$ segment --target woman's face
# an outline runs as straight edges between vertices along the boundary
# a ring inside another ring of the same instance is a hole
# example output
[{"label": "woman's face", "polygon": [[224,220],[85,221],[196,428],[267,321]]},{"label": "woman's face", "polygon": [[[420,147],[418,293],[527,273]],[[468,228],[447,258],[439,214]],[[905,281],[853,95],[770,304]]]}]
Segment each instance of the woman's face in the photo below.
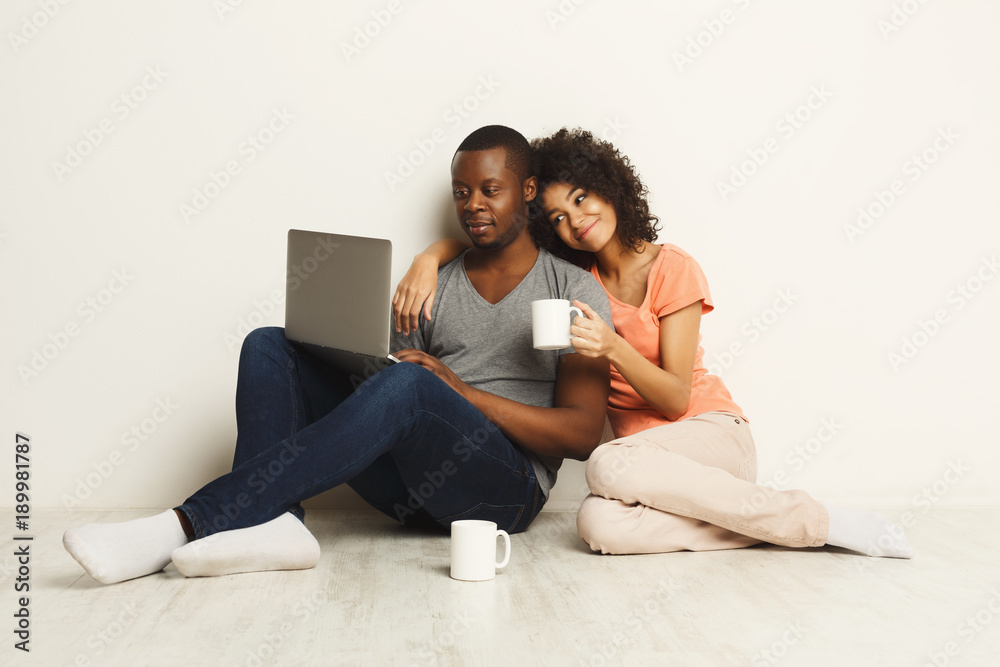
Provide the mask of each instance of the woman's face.
[{"label": "woman's face", "polygon": [[557,183],[547,186],[542,194],[542,203],[546,218],[562,241],[571,248],[589,252],[597,252],[606,246],[614,237],[617,225],[617,218],[613,206],[603,198],[567,183]]}]

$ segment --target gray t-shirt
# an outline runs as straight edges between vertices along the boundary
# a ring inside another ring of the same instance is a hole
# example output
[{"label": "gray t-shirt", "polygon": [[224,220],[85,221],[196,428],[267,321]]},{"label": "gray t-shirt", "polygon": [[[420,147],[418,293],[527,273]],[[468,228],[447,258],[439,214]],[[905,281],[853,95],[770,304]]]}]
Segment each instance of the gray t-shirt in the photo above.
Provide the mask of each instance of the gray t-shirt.
[{"label": "gray t-shirt", "polygon": [[[536,350],[532,346],[531,301],[550,298],[577,299],[590,305],[609,325],[613,326],[607,294],[591,274],[540,249],[535,265],[516,287],[497,304],[490,304],[476,290],[467,275],[464,264],[465,253],[439,269],[437,289],[430,322],[421,316],[419,329],[406,336],[393,331],[392,350],[410,347],[426,352],[446,364],[461,380],[478,389],[524,404],[541,407],[553,407],[559,355],[573,353],[572,347],[561,350]],[[522,448],[532,465],[546,499],[563,459],[538,455]]]}]

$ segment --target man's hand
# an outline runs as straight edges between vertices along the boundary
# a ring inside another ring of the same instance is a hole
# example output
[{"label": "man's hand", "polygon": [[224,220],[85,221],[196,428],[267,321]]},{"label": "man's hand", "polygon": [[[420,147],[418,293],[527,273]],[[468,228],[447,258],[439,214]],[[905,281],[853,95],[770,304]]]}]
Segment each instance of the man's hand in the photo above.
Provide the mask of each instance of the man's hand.
[{"label": "man's hand", "polygon": [[394,356],[402,362],[408,362],[417,364],[429,370],[465,398],[469,386],[458,378],[456,374],[446,365],[438,359],[422,351],[411,348],[408,348],[394,353]]}]

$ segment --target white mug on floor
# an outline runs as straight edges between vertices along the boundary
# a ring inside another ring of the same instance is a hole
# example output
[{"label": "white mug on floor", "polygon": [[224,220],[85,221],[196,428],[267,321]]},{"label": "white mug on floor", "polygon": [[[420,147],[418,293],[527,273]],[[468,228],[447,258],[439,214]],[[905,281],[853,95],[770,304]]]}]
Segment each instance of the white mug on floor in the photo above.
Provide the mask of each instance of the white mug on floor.
[{"label": "white mug on floor", "polygon": [[532,328],[533,348],[541,350],[552,350],[570,347],[570,328],[575,311],[576,315],[585,316],[579,308],[572,306],[570,301],[565,299],[546,299],[533,301],[531,305],[532,315]]},{"label": "white mug on floor", "polygon": [[[497,569],[507,565],[510,555],[510,540],[507,531],[497,529],[496,523],[482,520],[461,520],[451,523],[451,565],[450,576],[456,580],[469,581],[482,581],[494,579]],[[505,541],[505,554],[502,562],[496,563],[496,539],[501,536]]]}]

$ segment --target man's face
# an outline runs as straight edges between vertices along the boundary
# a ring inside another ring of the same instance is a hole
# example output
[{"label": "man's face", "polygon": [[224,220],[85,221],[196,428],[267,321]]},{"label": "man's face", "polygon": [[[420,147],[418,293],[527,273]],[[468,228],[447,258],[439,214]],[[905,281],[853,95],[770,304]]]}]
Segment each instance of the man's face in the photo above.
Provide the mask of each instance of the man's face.
[{"label": "man's face", "polygon": [[458,217],[463,229],[469,237],[474,246],[483,249],[495,249],[505,247],[515,240],[527,224],[526,203],[535,197],[535,178],[521,182],[515,173],[505,167],[506,154],[503,148],[479,151],[459,151],[452,162],[453,196]]}]

